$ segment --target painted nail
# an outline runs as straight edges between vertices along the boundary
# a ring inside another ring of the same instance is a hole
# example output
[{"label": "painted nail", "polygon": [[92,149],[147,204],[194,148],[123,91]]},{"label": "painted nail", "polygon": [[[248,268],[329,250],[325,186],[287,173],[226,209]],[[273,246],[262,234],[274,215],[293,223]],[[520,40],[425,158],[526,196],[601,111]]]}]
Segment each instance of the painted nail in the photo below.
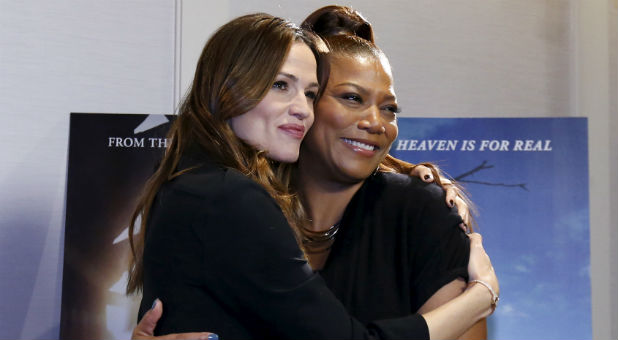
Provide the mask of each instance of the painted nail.
[{"label": "painted nail", "polygon": [[466,234],[470,234],[472,232],[470,228],[466,223],[462,223],[463,226]]},{"label": "painted nail", "polygon": [[210,340],[219,340],[219,338],[217,334],[212,333],[212,334],[209,335],[207,339]]},{"label": "painted nail", "polygon": [[429,180],[430,179],[430,175],[425,175],[424,178],[425,180]]},{"label": "painted nail", "polygon": [[153,302],[152,307],[151,305],[151,310],[152,310],[156,307],[157,303],[159,300],[157,297]]},{"label": "painted nail", "polygon": [[450,205],[451,209],[454,205],[454,201],[453,200],[449,200]]}]

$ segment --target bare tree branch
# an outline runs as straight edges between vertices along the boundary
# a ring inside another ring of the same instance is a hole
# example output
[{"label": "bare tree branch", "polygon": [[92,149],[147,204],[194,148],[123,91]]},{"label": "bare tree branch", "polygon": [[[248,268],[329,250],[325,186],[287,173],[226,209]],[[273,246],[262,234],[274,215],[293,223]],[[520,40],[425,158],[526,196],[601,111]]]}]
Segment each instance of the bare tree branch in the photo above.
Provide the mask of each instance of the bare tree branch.
[{"label": "bare tree branch", "polygon": [[495,167],[492,165],[487,165],[487,160],[484,160],[480,165],[476,167],[469,171],[455,177],[453,178],[457,181],[463,183],[468,183],[486,185],[492,186],[513,187],[519,187],[526,191],[529,191],[526,186],[526,183],[515,184],[499,183],[495,183],[482,181],[468,180],[462,179],[472,175],[482,170],[489,169]]},{"label": "bare tree branch", "polygon": [[526,191],[530,191],[526,188],[526,183],[515,184],[499,183],[495,183],[479,181],[467,180],[461,180],[458,182],[465,183],[479,184],[492,186],[513,187],[519,187]]},{"label": "bare tree branch", "polygon": [[495,166],[491,165],[485,165],[487,164],[487,160],[484,160],[481,165],[480,165],[477,167],[454,178],[455,180],[460,181],[461,181],[461,179],[469,176],[479,171],[486,169],[492,168]]}]

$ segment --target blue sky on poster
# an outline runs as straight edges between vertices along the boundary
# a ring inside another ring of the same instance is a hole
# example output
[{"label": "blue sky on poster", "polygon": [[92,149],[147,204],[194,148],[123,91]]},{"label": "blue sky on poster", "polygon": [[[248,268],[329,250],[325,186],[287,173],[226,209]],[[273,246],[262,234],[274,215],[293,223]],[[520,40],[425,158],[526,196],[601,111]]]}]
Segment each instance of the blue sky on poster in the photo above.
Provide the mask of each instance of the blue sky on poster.
[{"label": "blue sky on poster", "polygon": [[[490,321],[490,338],[502,339],[525,338],[546,339],[569,338],[591,338],[590,284],[589,269],[590,265],[589,234],[587,120],[582,118],[401,118],[399,136],[390,153],[411,162],[428,161],[436,162],[454,177],[469,171],[486,161],[491,168],[483,169],[462,179],[503,185],[524,184],[524,187],[469,183],[465,185],[479,211],[478,221],[486,248],[491,257],[501,282],[501,305]],[[430,140],[447,140],[457,144],[456,150],[450,151],[433,151],[410,150],[396,150],[399,140],[408,140],[408,148],[414,139],[418,150],[424,140],[427,148]],[[494,145],[504,144],[506,151],[489,151],[487,141],[484,151],[480,151],[482,140],[497,141]],[[514,151],[517,140],[522,146],[529,139],[529,149],[538,146],[537,151]],[[476,140],[475,149],[471,151],[460,151],[464,140]]]}]

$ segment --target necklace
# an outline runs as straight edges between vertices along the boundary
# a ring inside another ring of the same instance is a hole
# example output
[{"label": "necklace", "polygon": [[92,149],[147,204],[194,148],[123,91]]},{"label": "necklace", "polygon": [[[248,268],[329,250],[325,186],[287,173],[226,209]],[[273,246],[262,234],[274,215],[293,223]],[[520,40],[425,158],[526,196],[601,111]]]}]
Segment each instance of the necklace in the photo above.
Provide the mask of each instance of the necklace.
[{"label": "necklace", "polygon": [[323,252],[329,250],[334,242],[335,237],[338,232],[340,228],[341,221],[339,221],[326,230],[322,231],[313,231],[301,226],[302,242],[307,252],[312,253],[318,253]]}]

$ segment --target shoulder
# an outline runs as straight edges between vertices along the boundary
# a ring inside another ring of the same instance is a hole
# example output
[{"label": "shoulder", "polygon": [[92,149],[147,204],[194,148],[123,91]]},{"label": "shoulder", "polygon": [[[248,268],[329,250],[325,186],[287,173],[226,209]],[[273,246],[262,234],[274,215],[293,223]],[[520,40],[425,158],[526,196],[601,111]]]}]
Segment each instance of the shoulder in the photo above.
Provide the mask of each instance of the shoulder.
[{"label": "shoulder", "polygon": [[211,164],[193,168],[179,175],[163,185],[157,195],[157,201],[158,211],[174,215],[181,215],[191,216],[198,224],[215,219],[222,219],[228,221],[243,219],[248,220],[256,218],[262,214],[267,215],[272,219],[279,219],[279,215],[284,220],[280,207],[268,192],[259,184],[235,169],[216,166]]},{"label": "shoulder", "polygon": [[[252,234],[252,242],[272,242],[291,236],[293,242],[293,235],[280,207],[272,196],[259,184],[237,170],[223,167],[203,167],[194,169],[179,176],[170,182],[171,193],[167,202],[173,205],[185,204],[180,209],[194,214],[192,226],[204,240],[213,239],[221,240],[226,237],[228,242],[238,242],[238,236]],[[263,231],[258,237],[254,232],[258,230]],[[225,226],[225,228],[213,228],[213,226]]]},{"label": "shoulder", "polygon": [[413,200],[415,205],[419,203],[434,205],[438,204],[446,206],[445,201],[445,191],[438,185],[434,183],[427,183],[416,177],[397,173],[380,172],[373,175],[370,179],[372,183],[368,184],[373,187],[387,197],[393,197],[399,200],[408,201]]},{"label": "shoulder", "polygon": [[229,199],[235,200],[248,195],[253,196],[262,196],[266,198],[270,196],[265,189],[253,180],[235,169],[206,164],[202,166],[198,166],[183,173],[170,181],[168,184],[169,189],[182,194],[189,195],[204,199],[209,198],[215,198],[219,201]]},{"label": "shoulder", "polygon": [[421,233],[423,239],[434,238],[438,239],[447,234],[459,232],[458,224],[462,221],[455,208],[450,208],[446,203],[446,193],[438,184],[424,182],[416,177],[394,173],[380,173],[373,176],[371,185],[374,189],[380,202],[388,205],[393,213],[401,214],[402,218],[409,220],[410,231],[412,234]]}]

